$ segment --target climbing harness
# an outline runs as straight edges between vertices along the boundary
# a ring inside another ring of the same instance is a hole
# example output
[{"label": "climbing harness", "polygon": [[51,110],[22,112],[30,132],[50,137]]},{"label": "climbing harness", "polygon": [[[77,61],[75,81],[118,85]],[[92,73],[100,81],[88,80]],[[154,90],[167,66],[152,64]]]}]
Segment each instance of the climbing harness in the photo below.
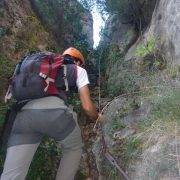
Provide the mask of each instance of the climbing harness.
[{"label": "climbing harness", "polygon": [[[100,136],[100,140],[102,147],[102,152],[103,154],[106,158],[111,164],[113,166],[121,173],[126,180],[130,180],[128,176],[127,175],[118,164],[114,157],[111,155],[107,148],[107,146],[105,140],[101,122],[99,122],[100,117],[100,115],[97,119],[93,128],[93,130],[97,132],[98,130],[99,132],[99,133],[101,137]],[[101,110],[101,105],[100,107],[101,103],[101,77],[100,64],[100,60],[102,56],[102,50],[99,58],[98,68],[99,78],[98,83],[99,87],[98,92],[98,105],[99,113],[102,114],[103,114],[105,109],[110,105],[112,101],[110,102]]]}]

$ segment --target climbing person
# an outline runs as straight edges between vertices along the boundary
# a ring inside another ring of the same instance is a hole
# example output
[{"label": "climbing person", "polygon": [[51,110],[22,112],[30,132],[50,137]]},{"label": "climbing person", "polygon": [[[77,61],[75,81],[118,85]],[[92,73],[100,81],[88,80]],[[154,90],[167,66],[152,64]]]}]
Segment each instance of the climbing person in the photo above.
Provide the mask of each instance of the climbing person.
[{"label": "climbing person", "polygon": [[82,106],[85,112],[92,120],[96,120],[99,116],[95,106],[91,100],[90,93],[88,86],[89,82],[86,70],[82,67],[85,63],[84,58],[80,51],[72,47],[70,47],[64,51],[63,55],[56,55],[52,53],[38,53],[27,56],[21,60],[21,61],[17,66],[13,76],[12,81],[8,90],[5,100],[9,99],[11,95],[20,102],[22,102],[28,99],[27,103],[22,108],[17,114],[11,132],[8,142],[7,154],[5,160],[3,172],[0,179],[3,180],[24,180],[27,174],[30,164],[38,146],[40,143],[43,136],[46,135],[54,139],[61,145],[62,151],[62,156],[56,177],[57,180],[70,180],[74,179],[75,174],[78,168],[82,152],[82,146],[83,146],[81,134],[76,115],[67,105],[67,96],[78,89],[79,96]]}]

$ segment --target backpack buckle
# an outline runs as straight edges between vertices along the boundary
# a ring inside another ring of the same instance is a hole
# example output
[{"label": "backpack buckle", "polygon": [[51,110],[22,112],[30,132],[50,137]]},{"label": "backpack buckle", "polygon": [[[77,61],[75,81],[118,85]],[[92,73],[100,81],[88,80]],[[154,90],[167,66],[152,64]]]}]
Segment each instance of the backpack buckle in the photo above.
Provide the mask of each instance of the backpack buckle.
[{"label": "backpack buckle", "polygon": [[49,88],[50,82],[55,83],[55,79],[53,79],[49,77],[48,76],[45,80],[45,81],[47,85],[44,90],[46,93],[48,89]]}]

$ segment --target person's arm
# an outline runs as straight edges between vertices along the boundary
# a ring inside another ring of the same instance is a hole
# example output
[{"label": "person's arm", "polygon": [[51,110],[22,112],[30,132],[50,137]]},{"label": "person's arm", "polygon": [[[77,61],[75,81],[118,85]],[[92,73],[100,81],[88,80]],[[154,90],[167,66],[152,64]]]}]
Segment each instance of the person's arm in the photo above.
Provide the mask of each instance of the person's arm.
[{"label": "person's arm", "polygon": [[90,95],[89,89],[87,85],[83,86],[83,87],[79,89],[80,101],[81,99],[82,106],[85,112],[91,119],[95,121],[98,117],[98,113],[95,106],[91,100]]}]

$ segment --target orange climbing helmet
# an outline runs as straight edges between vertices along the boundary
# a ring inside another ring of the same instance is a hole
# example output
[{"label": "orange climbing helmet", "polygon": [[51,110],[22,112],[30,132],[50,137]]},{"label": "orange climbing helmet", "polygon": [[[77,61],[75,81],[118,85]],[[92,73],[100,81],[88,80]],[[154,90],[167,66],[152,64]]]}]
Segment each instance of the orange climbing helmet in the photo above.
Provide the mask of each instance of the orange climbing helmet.
[{"label": "orange climbing helmet", "polygon": [[84,58],[80,51],[75,48],[71,47],[67,49],[63,52],[63,55],[69,55],[80,60],[81,64],[84,64],[85,63]]}]

